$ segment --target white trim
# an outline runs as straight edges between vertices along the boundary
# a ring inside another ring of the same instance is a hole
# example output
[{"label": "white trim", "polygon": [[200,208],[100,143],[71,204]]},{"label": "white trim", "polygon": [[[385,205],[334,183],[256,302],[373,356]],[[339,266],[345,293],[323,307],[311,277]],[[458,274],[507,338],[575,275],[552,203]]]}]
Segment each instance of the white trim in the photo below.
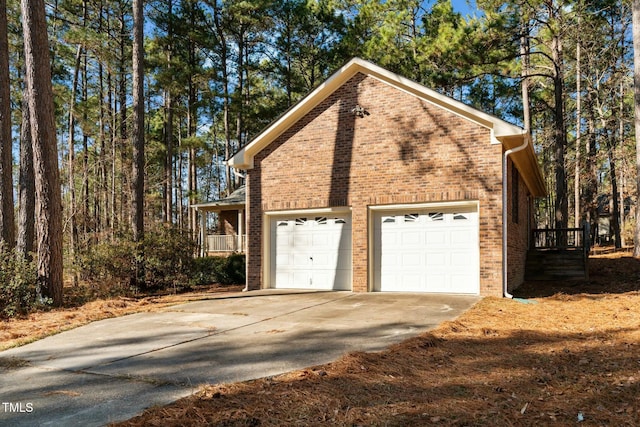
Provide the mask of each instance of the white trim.
[{"label": "white trim", "polygon": [[465,200],[463,201],[452,201],[412,203],[406,204],[378,205],[372,205],[368,207],[370,211],[373,211],[377,213],[381,211],[399,211],[413,209],[449,208],[454,209],[460,207],[475,207],[479,211],[479,200]]},{"label": "white trim", "polygon": [[283,216],[287,216],[311,213],[344,213],[351,212],[351,207],[347,206],[342,207],[315,208],[305,209],[295,209],[291,210],[271,211],[266,211],[262,214],[272,217]]}]

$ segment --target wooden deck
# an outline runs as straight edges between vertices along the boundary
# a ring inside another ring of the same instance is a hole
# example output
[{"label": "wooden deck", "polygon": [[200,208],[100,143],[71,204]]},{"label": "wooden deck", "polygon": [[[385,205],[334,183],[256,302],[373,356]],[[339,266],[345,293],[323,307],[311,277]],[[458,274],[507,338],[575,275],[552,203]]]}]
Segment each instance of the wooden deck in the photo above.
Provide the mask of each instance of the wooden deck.
[{"label": "wooden deck", "polygon": [[587,228],[569,228],[567,229],[538,229],[532,230],[531,248],[528,252],[525,273],[525,280],[565,280],[588,279],[589,232]]}]

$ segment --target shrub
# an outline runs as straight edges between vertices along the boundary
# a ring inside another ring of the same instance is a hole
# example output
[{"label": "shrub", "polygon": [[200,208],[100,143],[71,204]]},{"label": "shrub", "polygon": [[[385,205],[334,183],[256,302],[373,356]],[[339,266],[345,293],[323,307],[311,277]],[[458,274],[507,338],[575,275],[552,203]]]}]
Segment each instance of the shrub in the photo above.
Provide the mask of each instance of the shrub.
[{"label": "shrub", "polygon": [[233,254],[227,257],[219,256],[198,258],[194,260],[193,277],[196,284],[218,283],[227,285],[232,284],[241,284],[245,283],[245,255],[241,254]]},{"label": "shrub", "polygon": [[94,283],[106,284],[110,286],[124,286],[128,284],[134,272],[134,260],[133,256],[135,247],[133,241],[126,239],[122,239],[112,242],[101,243],[91,247],[87,252],[82,255],[79,264],[79,269],[81,274],[81,278]]},{"label": "shrub", "polygon": [[25,259],[14,250],[8,250],[2,241],[0,244],[0,318],[7,318],[27,314],[39,305],[46,301],[41,302],[38,297],[38,290],[36,284],[37,276],[35,262],[29,261]]},{"label": "shrub", "polygon": [[189,233],[175,228],[163,227],[146,234],[144,243],[145,251],[145,280],[149,286],[162,288],[167,286],[182,287],[189,285],[193,269],[194,255],[197,247]]},{"label": "shrub", "polygon": [[[184,232],[175,228],[161,227],[145,232],[144,247],[145,288],[164,288],[170,286],[178,287],[189,286],[193,264],[193,257],[196,247],[188,232]],[[94,246],[81,257],[80,268],[82,278],[92,283],[101,283],[108,282],[112,286],[128,286],[135,272],[135,243],[129,238],[122,238],[115,241],[103,243]]]}]

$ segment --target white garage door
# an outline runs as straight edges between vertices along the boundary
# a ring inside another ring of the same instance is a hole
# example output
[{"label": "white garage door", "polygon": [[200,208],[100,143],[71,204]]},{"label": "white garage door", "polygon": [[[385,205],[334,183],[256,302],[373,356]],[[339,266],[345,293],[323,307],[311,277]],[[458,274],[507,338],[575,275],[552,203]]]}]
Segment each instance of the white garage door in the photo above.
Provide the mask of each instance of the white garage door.
[{"label": "white garage door", "polygon": [[375,269],[374,290],[381,291],[462,293],[479,294],[479,242],[478,215],[476,206],[468,206],[451,209],[437,208],[398,212],[379,213],[375,215],[374,239]]},{"label": "white garage door", "polygon": [[328,290],[351,290],[352,265],[351,246],[351,219],[349,214],[335,215],[323,216],[315,215],[275,218],[271,219],[271,287]]}]

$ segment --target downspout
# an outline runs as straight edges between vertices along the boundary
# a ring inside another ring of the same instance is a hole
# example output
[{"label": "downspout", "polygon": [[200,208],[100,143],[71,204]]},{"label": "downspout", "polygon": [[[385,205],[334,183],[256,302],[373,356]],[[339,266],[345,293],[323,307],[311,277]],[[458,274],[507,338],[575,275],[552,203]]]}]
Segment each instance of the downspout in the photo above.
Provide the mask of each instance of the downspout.
[{"label": "downspout", "polygon": [[508,242],[507,238],[508,226],[508,217],[507,208],[508,204],[507,187],[508,180],[507,169],[507,160],[510,155],[523,150],[529,145],[529,135],[525,133],[523,144],[508,150],[504,152],[502,170],[503,183],[502,206],[502,221],[503,225],[502,230],[502,247],[503,269],[502,279],[503,291],[503,296],[507,298],[513,299],[513,295],[508,292],[508,274],[507,249]]}]

